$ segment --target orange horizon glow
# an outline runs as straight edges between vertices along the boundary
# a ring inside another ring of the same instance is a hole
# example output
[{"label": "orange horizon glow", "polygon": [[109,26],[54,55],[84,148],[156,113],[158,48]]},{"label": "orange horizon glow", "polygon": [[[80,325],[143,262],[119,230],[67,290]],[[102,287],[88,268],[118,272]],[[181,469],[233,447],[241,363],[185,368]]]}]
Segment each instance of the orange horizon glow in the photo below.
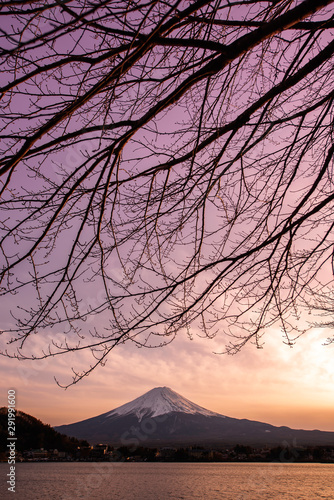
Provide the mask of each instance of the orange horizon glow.
[{"label": "orange horizon glow", "polygon": [[[283,344],[279,332],[271,332],[266,341],[264,349],[258,350],[253,346],[247,346],[236,356],[218,355],[211,352],[219,350],[218,340],[208,340],[196,338],[192,341],[180,338],[166,348],[146,350],[128,346],[113,352],[104,368],[99,368],[78,384],[66,390],[59,388],[53,380],[53,374],[61,381],[67,381],[70,375],[69,367],[74,359],[68,356],[58,357],[56,361],[26,362],[13,363],[5,359],[3,364],[7,372],[7,383],[17,390],[17,408],[53,426],[72,423],[102,414],[135,399],[156,386],[167,386],[200,406],[233,418],[244,418],[268,423],[277,426],[287,426],[296,429],[334,431],[334,400],[333,395],[334,369],[332,358],[334,345],[325,347],[321,344],[326,332],[315,330],[300,338],[292,350]],[[7,387],[3,387],[4,405]]]}]

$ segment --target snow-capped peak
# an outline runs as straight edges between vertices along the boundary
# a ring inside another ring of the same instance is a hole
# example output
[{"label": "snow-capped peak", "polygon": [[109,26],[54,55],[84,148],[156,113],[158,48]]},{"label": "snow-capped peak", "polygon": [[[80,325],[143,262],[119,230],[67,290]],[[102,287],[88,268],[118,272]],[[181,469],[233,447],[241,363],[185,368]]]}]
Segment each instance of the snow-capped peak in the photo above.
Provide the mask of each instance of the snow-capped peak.
[{"label": "snow-capped peak", "polygon": [[167,387],[157,387],[130,402],[123,405],[115,409],[106,415],[106,417],[121,415],[135,414],[140,421],[145,417],[154,417],[172,412],[181,412],[191,414],[199,414],[207,416],[218,416],[223,417],[220,414],[213,412],[193,403],[187,399]]}]

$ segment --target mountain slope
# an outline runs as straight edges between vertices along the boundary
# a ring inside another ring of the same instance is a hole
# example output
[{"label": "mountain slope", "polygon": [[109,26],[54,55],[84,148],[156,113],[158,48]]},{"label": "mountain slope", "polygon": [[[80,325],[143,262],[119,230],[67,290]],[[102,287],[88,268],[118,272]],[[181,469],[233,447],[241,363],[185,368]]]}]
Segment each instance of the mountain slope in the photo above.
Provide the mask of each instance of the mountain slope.
[{"label": "mountain slope", "polygon": [[[72,439],[67,436],[55,431],[50,425],[42,423],[41,421],[34,417],[16,409],[15,419],[16,433],[17,438],[16,445],[16,449],[21,452],[25,450],[43,448],[47,450],[52,449],[56,449],[64,451],[72,452],[76,451],[78,446],[85,446],[89,443],[83,443]],[[7,407],[0,407],[0,452],[8,451],[7,445],[8,443],[8,424]]]},{"label": "mountain slope", "polygon": [[56,427],[59,432],[95,443],[102,442],[115,445],[138,446],[148,445],[152,446],[181,445],[199,444],[206,445],[225,445],[246,444],[255,446],[262,445],[279,445],[286,441],[291,444],[294,440],[299,445],[303,444],[316,445],[334,445],[334,432],[294,430],[287,427],[276,427],[269,424],[243,419],[237,419],[218,414],[193,403],[170,389],[165,387],[159,387],[151,390],[138,398],[115,409],[98,416],[75,423]]}]

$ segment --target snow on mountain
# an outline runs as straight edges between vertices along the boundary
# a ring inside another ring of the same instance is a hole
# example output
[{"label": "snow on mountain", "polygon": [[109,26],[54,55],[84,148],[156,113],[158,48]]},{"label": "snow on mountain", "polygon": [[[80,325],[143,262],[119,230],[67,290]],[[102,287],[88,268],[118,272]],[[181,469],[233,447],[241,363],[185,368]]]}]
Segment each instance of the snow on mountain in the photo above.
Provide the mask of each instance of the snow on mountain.
[{"label": "snow on mountain", "polygon": [[130,414],[135,414],[140,421],[146,416],[154,417],[167,414],[173,412],[181,412],[189,414],[200,414],[208,417],[213,416],[224,417],[217,413],[213,412],[193,403],[187,399],[167,387],[158,387],[149,391],[143,395],[115,409],[106,415],[106,418],[118,415],[122,416]]}]

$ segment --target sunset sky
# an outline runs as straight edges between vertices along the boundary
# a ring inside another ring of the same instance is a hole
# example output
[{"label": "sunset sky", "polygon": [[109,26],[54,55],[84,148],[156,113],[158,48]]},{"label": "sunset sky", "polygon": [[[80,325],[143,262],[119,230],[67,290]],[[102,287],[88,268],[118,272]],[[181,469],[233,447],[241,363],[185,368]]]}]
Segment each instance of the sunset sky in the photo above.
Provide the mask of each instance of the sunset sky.
[{"label": "sunset sky", "polygon": [[101,414],[135,398],[156,386],[168,386],[185,397],[206,408],[231,417],[252,419],[278,425],[286,425],[293,428],[316,429],[334,431],[334,366],[333,361],[334,345],[326,346],[322,345],[331,332],[318,329],[308,333],[299,339],[293,348],[286,346],[279,331],[272,330],[266,334],[264,348],[260,350],[251,345],[245,347],[238,355],[232,356],[213,354],[223,350],[224,344],[220,338],[209,340],[196,337],[191,341],[180,336],[168,347],[157,349],[139,349],[129,344],[114,350],[105,367],[100,367],[78,384],[65,390],[56,385],[53,376],[57,377],[60,383],[67,384],[70,380],[70,367],[80,368],[77,358],[70,354],[47,360],[34,362],[20,362],[1,358],[2,404],[6,405],[6,395],[9,388],[17,389],[17,408],[53,425],[67,424]]}]

